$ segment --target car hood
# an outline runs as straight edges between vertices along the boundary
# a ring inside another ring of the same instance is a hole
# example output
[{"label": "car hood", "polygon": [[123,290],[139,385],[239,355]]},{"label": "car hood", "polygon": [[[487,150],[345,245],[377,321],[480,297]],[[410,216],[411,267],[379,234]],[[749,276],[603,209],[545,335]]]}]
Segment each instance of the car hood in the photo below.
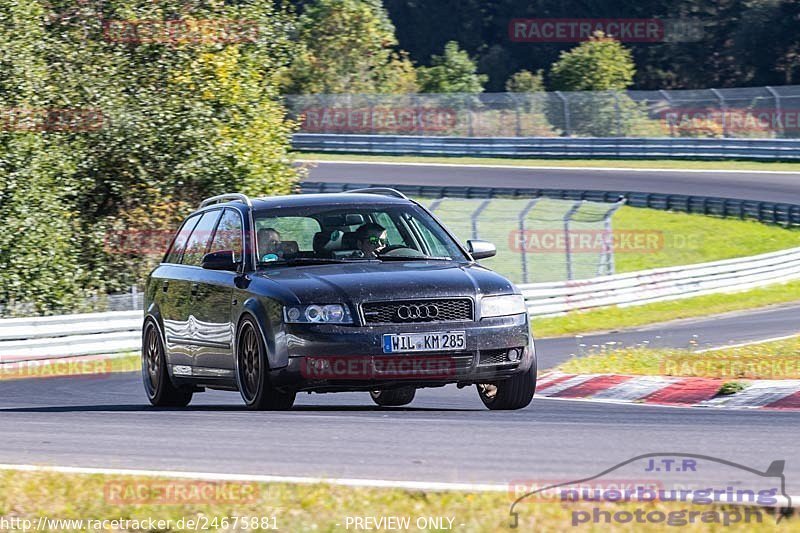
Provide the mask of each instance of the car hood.
[{"label": "car hood", "polygon": [[271,285],[272,292],[279,288],[286,303],[326,303],[378,301],[423,298],[468,296],[473,297],[489,294],[506,294],[517,292],[512,283],[502,276],[479,265],[436,261],[400,261],[379,263],[361,262],[287,267],[275,267],[258,271],[254,277]]}]

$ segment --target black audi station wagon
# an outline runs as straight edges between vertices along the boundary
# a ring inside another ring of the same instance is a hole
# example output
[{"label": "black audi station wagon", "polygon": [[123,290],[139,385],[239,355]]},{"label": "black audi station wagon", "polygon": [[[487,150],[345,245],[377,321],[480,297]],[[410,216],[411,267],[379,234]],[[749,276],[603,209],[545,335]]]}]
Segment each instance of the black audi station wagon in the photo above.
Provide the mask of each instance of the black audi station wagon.
[{"label": "black audi station wagon", "polygon": [[209,389],[238,391],[249,409],[289,409],[298,392],[366,391],[379,406],[401,406],[412,402],[417,388],[476,385],[480,398],[490,410],[521,409],[531,402],[536,384],[536,356],[524,299],[513,283],[476,262],[496,254],[493,244],[472,239],[463,246],[426,208],[393,189],[373,188],[342,193],[298,195],[252,199],[242,194],[228,194],[207,199],[182,223],[162,261],[150,274],[146,285],[142,367],[144,385],[151,404],[158,406],[188,406],[193,394]]}]

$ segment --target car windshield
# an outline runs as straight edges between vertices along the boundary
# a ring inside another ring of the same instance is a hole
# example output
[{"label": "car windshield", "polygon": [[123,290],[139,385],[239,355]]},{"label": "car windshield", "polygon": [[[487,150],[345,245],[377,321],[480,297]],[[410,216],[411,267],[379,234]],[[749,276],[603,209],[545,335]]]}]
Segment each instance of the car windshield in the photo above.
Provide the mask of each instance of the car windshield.
[{"label": "car windshield", "polygon": [[396,261],[400,260],[439,261],[468,261],[467,257],[443,228],[421,208],[412,204],[362,205],[360,206],[322,206],[261,210],[254,213],[259,266],[317,264],[357,261]]}]

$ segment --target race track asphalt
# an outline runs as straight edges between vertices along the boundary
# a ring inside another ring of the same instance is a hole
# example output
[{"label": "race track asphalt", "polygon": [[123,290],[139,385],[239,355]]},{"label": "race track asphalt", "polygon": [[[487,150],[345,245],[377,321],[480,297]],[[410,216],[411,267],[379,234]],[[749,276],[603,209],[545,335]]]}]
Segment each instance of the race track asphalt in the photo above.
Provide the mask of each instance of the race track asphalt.
[{"label": "race track asphalt", "polygon": [[[249,412],[243,408],[237,393],[209,392],[198,395],[188,409],[162,410],[151,408],[146,402],[138,373],[125,373],[92,378],[63,378],[0,382],[0,432],[3,436],[0,458],[1,463],[168,470],[223,473],[505,484],[514,480],[573,479],[590,476],[638,454],[674,452],[708,454],[763,470],[775,459],[787,459],[787,491],[800,494],[800,461],[796,461],[800,434],[800,415],[794,413],[704,410],[537,399],[526,409],[513,412],[489,412],[480,402],[473,387],[461,390],[451,387],[421,391],[409,408],[382,409],[373,406],[366,392],[301,396],[291,412]],[[735,483],[737,473],[722,467],[703,471],[702,480],[713,484]]]},{"label": "race track asphalt", "polygon": [[[473,388],[459,390],[454,387],[421,390],[409,408],[380,409],[374,406],[366,393],[302,395],[291,412],[249,412],[244,409],[237,394],[213,391],[197,395],[189,409],[158,410],[147,405],[138,374],[130,373],[86,378],[59,378],[0,382],[0,463],[373,479],[506,484],[515,480],[573,479],[592,475],[638,454],[679,452],[711,455],[763,470],[775,459],[785,459],[787,492],[800,495],[800,413],[693,409],[543,399],[535,399],[530,407],[516,412],[489,412],[483,407]],[[601,189],[697,194],[800,203],[799,174],[653,172],[560,170],[322,163],[311,169],[308,180],[392,184],[401,183]],[[582,337],[541,340],[537,345],[541,368],[549,367],[580,351],[578,344],[599,345],[609,342],[671,346],[714,346],[798,333],[799,304],[758,311],[663,324],[637,330]],[[736,472],[720,467],[702,472],[703,480],[719,486],[738,482]]]},{"label": "race track asphalt", "polygon": [[697,195],[800,204],[800,173],[784,172],[779,173],[714,171],[670,170],[564,168],[534,168],[459,166],[428,164],[326,162],[307,163],[309,170],[307,180],[312,181],[391,185],[396,184],[415,185],[521,187],[591,190],[610,190]]}]

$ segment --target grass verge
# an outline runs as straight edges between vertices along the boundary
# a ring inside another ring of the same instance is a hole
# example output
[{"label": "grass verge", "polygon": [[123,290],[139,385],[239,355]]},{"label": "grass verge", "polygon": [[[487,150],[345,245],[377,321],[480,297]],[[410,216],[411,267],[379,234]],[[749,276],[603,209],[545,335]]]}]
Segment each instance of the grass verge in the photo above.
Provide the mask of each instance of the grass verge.
[{"label": "grass verge", "polygon": [[[37,531],[68,531],[87,530],[55,520],[89,520],[138,520],[137,528],[128,523],[118,528],[109,523],[104,530],[131,531],[168,530],[172,531],[233,529],[233,517],[254,517],[260,527],[252,528],[240,521],[236,530],[269,530],[274,527],[282,531],[334,531],[359,529],[352,522],[354,518],[408,517],[411,525],[407,531],[509,531],[509,507],[513,500],[510,492],[476,493],[411,491],[392,489],[354,488],[325,485],[277,484],[240,484],[238,489],[231,483],[220,484],[225,490],[211,491],[212,496],[192,503],[176,502],[158,495],[187,494],[208,483],[153,478],[49,473],[25,473],[6,471],[0,473],[0,518],[30,520],[35,527],[43,516],[47,526]],[[590,512],[595,508],[605,511],[660,511],[666,513],[694,510],[705,512],[724,510],[718,506],[669,503],[614,504],[585,502],[572,504],[537,502],[518,506],[521,531],[562,531],[570,528],[576,511]],[[735,523],[727,527],[719,523],[702,523],[698,517],[694,530],[709,532],[775,530],[775,519],[765,511],[760,523]],[[631,524],[601,524],[584,524],[584,531],[631,531]],[[661,523],[638,523],[636,531],[664,531],[663,516]],[[787,531],[800,531],[800,520],[784,519],[780,527]],[[139,503],[126,503],[125,494],[130,494]],[[226,496],[246,494],[253,497],[232,499]],[[208,527],[189,527],[190,520]],[[210,526],[223,524],[223,518],[227,518],[227,528]],[[164,520],[162,524],[147,524],[151,521]],[[730,513],[742,511],[731,507]],[[434,527],[438,518],[440,527]]]},{"label": "grass verge", "polygon": [[[568,373],[585,374],[603,373],[734,379],[800,379],[800,336],[789,339],[720,349],[699,353],[683,349],[653,349],[641,346],[614,350],[606,350],[584,357],[571,359],[559,366],[558,370]],[[741,384],[730,382],[722,393],[734,393],[741,389]]]},{"label": "grass verge", "polygon": [[88,377],[105,375],[110,373],[139,371],[141,367],[141,361],[139,352],[131,352],[117,357],[103,355],[71,357],[34,361],[27,361],[0,365],[0,381],[36,378],[77,377],[84,376]]},{"label": "grass verge", "polygon": [[800,280],[783,284],[778,284],[736,293],[707,295],[673,301],[661,302],[631,307],[616,307],[580,312],[573,312],[562,316],[533,319],[533,330],[537,338],[583,334],[606,331],[613,331],[680,319],[695,318],[735,311],[758,309],[766,306],[800,301]]},{"label": "grass verge", "polygon": [[762,170],[800,172],[800,163],[782,162],[734,161],[654,160],[586,159],[525,159],[427,156],[395,156],[352,154],[340,154],[301,152],[295,152],[297,159],[312,161],[363,161],[386,162],[440,163],[470,165],[540,166],[573,167],[655,168],[676,169],[725,170]]},{"label": "grass verge", "polygon": [[653,247],[618,247],[615,256],[616,271],[620,273],[665,267],[686,265],[761,254],[800,246],[800,228],[786,228],[764,224],[753,220],[724,219],[710,216],[629,207],[625,206],[613,216],[613,231],[620,236],[650,234],[655,236],[657,245]]}]

